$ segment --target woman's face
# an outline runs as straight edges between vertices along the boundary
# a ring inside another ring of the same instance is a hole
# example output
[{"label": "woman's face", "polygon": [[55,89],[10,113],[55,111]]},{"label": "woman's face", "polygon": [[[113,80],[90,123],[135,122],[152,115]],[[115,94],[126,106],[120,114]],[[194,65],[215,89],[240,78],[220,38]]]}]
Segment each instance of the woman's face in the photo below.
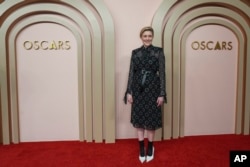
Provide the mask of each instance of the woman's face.
[{"label": "woman's face", "polygon": [[150,31],[144,31],[141,36],[141,40],[142,40],[144,46],[147,47],[151,45],[152,44],[153,36],[152,32]]}]

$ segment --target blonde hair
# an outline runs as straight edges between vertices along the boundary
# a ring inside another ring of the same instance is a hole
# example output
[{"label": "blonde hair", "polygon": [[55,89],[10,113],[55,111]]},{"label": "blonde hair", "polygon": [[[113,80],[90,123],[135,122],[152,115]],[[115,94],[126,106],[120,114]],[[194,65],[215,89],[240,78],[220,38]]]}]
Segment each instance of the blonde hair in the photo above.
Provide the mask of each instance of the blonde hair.
[{"label": "blonde hair", "polygon": [[140,32],[140,37],[142,37],[142,34],[146,31],[150,31],[154,37],[154,31],[152,27],[148,26],[147,27],[143,27]]}]

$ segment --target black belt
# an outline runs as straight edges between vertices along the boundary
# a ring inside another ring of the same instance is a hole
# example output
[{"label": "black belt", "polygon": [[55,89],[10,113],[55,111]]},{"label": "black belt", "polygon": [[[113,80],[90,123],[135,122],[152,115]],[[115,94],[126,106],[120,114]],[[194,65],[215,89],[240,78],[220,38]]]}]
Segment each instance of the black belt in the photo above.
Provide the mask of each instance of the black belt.
[{"label": "black belt", "polygon": [[151,73],[151,71],[141,70],[141,74],[143,75],[142,78],[141,82],[141,86],[144,86],[146,79],[147,75]]},{"label": "black belt", "polygon": [[146,79],[148,74],[155,73],[157,72],[153,71],[143,70],[145,69],[141,70],[142,78],[141,82],[141,86],[144,86]]}]

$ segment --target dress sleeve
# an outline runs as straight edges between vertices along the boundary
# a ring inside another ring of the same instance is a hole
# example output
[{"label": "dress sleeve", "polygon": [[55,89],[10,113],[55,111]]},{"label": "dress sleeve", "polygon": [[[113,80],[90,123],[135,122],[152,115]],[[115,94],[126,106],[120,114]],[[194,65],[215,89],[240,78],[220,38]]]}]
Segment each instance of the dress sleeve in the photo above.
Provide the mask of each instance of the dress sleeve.
[{"label": "dress sleeve", "polygon": [[167,96],[165,88],[166,84],[165,86],[166,81],[165,68],[165,56],[163,51],[161,48],[159,55],[159,69],[160,85],[160,95],[158,96],[163,97],[164,97],[164,102],[167,103]]},{"label": "dress sleeve", "polygon": [[128,93],[132,95],[132,85],[134,73],[134,67],[133,58],[134,52],[132,52],[132,55],[130,61],[130,66],[128,78],[127,89],[125,93],[124,99],[124,103],[127,104],[127,95]]}]

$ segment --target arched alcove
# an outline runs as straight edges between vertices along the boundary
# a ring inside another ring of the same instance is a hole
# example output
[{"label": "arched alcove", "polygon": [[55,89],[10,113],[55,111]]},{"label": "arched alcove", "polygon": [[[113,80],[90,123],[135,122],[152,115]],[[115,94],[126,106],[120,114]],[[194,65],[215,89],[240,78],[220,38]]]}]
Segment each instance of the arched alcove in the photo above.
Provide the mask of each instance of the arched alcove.
[{"label": "arched alcove", "polygon": [[[75,1],[61,0],[63,1],[47,1],[43,2],[37,1],[17,1],[13,2],[3,1],[4,5],[1,5],[1,34],[0,39],[3,44],[1,47],[1,91],[1,109],[3,137],[3,144],[9,144],[10,142],[19,143],[18,102],[17,96],[18,92],[16,76],[15,50],[16,36],[26,27],[36,23],[55,23],[63,26],[70,30],[77,40],[78,78],[79,126],[79,135],[81,140],[100,142],[104,140],[108,143],[115,141],[115,121],[114,82],[114,29],[112,20],[103,2],[99,0],[83,1],[79,2]],[[109,45],[104,45],[105,41],[109,41]],[[82,44],[84,44],[84,51],[82,45]]]},{"label": "arched alcove", "polygon": [[[183,77],[185,69],[183,56],[185,52],[180,44],[186,41],[181,37],[191,25],[195,24],[195,20],[199,20],[197,24],[202,23],[201,19],[206,19],[210,17],[216,17],[228,20],[228,22],[222,25],[232,30],[239,40],[240,45],[249,40],[249,19],[248,21],[249,12],[247,4],[241,1],[191,1],[193,2],[185,1],[179,1],[173,0],[171,1],[164,1],[156,13],[152,22],[152,25],[155,30],[155,44],[163,47],[166,55],[167,90],[169,101],[164,107],[164,125],[162,130],[164,139],[177,138],[183,135],[184,99],[184,89],[185,81]],[[240,61],[238,71],[237,103],[236,133],[240,133],[249,134],[249,107],[245,104],[249,99],[249,87],[247,86],[248,80],[247,72],[249,74],[248,65],[244,68],[242,62],[249,52],[249,45],[243,45],[239,47],[239,53]],[[211,19],[205,24],[218,24],[216,19]],[[161,137],[161,131],[158,135],[159,140]],[[240,126],[245,123],[244,127]],[[244,79],[243,82],[239,79]],[[245,63],[249,65],[249,62]],[[242,92],[244,88],[245,92]],[[201,26],[202,24],[196,26]]]}]

